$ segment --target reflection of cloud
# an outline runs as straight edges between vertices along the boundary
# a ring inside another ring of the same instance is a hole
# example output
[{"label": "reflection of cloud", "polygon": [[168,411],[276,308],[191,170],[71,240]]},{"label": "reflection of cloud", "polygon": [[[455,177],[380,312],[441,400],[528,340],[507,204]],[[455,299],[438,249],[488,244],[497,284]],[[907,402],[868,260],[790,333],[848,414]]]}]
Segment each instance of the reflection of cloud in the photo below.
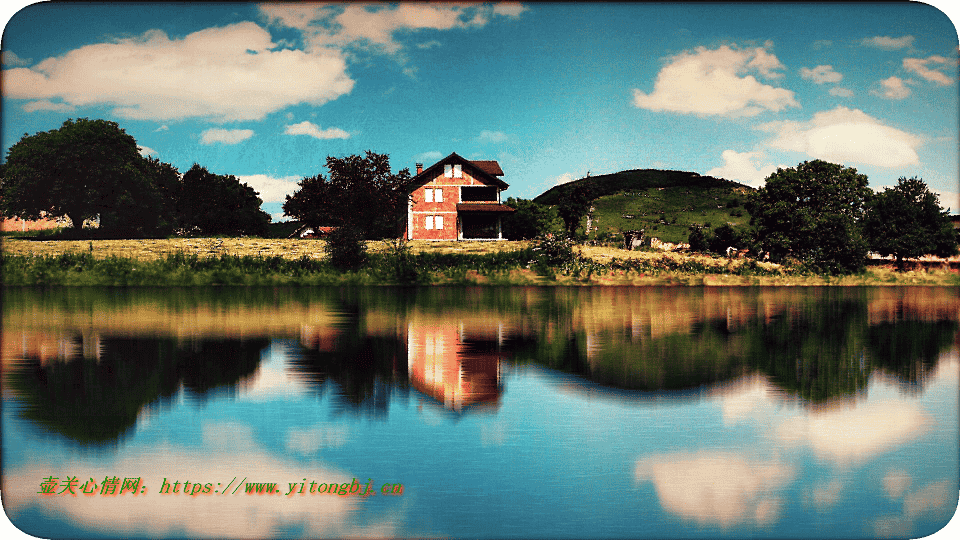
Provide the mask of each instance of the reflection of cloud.
[{"label": "reflection of cloud", "polygon": [[863,405],[853,408],[812,413],[807,416],[788,419],[781,425],[778,435],[784,441],[809,445],[819,456],[839,462],[859,462],[916,438],[927,429],[930,420],[916,403],[900,401]]},{"label": "reflection of cloud", "polygon": [[742,523],[769,525],[777,520],[782,502],[777,493],[794,477],[794,468],[774,461],[750,461],[739,455],[730,453],[681,454],[650,456],[638,461],[635,468],[636,481],[652,481],[662,506],[666,510],[704,525],[716,525],[728,527]]},{"label": "reflection of cloud", "polygon": [[[294,494],[288,497],[289,482],[306,480],[321,483],[351,483],[354,476],[311,462],[288,462],[266,452],[260,447],[248,426],[229,423],[209,426],[203,430],[204,447],[219,449],[211,454],[197,452],[195,448],[162,444],[142,453],[130,453],[116,462],[76,463],[69,472],[77,475],[81,483],[92,477],[100,484],[106,476],[142,478],[148,492],[137,496],[126,494],[109,498],[99,495],[58,496],[40,497],[36,493],[39,480],[51,475],[50,465],[35,463],[5,471],[4,506],[14,522],[21,512],[36,504],[46,513],[95,530],[103,526],[120,535],[148,535],[159,537],[207,537],[262,538],[274,537],[288,528],[303,528],[303,536],[362,536],[365,532],[349,526],[351,514],[361,502],[359,498],[322,494]],[[281,495],[244,495],[242,486],[236,495],[211,494],[194,496],[159,492],[165,478],[169,483],[189,481],[209,483],[214,491],[224,490],[235,475],[234,487],[246,476],[248,482],[278,482]],[[377,533],[392,537],[393,530],[376,529]]]},{"label": "reflection of cloud", "polygon": [[906,517],[912,519],[924,514],[932,514],[955,509],[955,502],[957,498],[957,490],[955,482],[945,480],[940,482],[930,483],[917,491],[906,496],[904,500],[904,513]]},{"label": "reflection of cloud", "polygon": [[820,484],[813,490],[812,497],[813,502],[818,509],[825,509],[833,506],[838,502],[842,489],[842,485],[839,479],[835,478],[830,482],[825,484]]},{"label": "reflection of cloud", "polygon": [[886,516],[873,520],[874,535],[880,538],[905,538],[909,536],[912,529],[912,524],[897,516]]},{"label": "reflection of cloud", "polygon": [[330,426],[321,424],[305,430],[291,430],[288,434],[286,442],[286,447],[291,451],[307,455],[314,454],[321,449],[337,447],[343,446],[347,440],[347,431],[345,427]]},{"label": "reflection of cloud", "polygon": [[882,484],[885,492],[890,499],[898,499],[911,485],[912,479],[906,472],[897,470],[898,471],[890,471],[882,478]]}]

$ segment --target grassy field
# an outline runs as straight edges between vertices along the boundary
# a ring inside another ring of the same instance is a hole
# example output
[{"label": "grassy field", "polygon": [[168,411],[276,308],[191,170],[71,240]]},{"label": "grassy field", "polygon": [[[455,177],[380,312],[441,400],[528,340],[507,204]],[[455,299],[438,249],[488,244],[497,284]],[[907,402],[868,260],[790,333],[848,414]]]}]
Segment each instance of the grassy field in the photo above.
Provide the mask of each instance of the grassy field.
[{"label": "grassy field", "polygon": [[911,285],[960,286],[960,272],[942,269],[896,272],[890,267],[872,267],[862,274],[841,277],[814,275],[790,267],[749,259],[732,259],[699,254],[651,251],[631,251],[601,246],[575,246],[576,260],[573,264],[554,268],[538,267],[532,242],[408,242],[410,261],[416,268],[413,279],[398,278],[400,272],[394,272],[396,248],[385,242],[367,242],[372,264],[357,271],[343,272],[333,269],[325,260],[324,241],[309,239],[203,238],[195,239],[66,241],[3,240],[4,284],[37,285],[201,286],[208,285],[367,285],[405,283],[430,284],[676,286],[838,286]]}]

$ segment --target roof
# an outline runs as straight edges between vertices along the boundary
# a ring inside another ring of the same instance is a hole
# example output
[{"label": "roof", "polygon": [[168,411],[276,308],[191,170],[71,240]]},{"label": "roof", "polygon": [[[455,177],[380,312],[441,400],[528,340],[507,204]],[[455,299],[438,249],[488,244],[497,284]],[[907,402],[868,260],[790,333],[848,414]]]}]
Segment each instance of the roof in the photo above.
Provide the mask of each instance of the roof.
[{"label": "roof", "polygon": [[485,172],[491,175],[498,176],[503,176],[504,174],[498,162],[494,160],[472,160],[471,163],[472,163]]},{"label": "roof", "polygon": [[502,189],[506,189],[510,186],[498,177],[504,174],[497,161],[485,160],[469,161],[454,152],[427,168],[412,178],[409,187],[411,191],[424,184],[438,174],[443,172],[443,166],[447,164],[461,163],[470,173],[473,177],[487,184],[496,186]]},{"label": "roof", "polygon": [[504,213],[515,212],[514,208],[502,204],[480,203],[458,203],[457,208],[458,212],[485,212]]}]

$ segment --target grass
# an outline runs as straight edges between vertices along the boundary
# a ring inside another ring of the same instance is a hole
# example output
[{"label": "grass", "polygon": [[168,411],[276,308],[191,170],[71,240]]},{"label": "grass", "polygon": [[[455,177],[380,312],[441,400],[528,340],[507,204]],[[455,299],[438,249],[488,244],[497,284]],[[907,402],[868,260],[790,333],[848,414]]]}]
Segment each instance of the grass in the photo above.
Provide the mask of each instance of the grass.
[{"label": "grass", "polygon": [[627,251],[613,247],[575,246],[573,259],[561,264],[545,265],[535,242],[439,242],[413,241],[400,246],[386,242],[368,242],[369,263],[359,270],[346,272],[335,269],[325,260],[323,240],[238,238],[142,240],[36,241],[6,238],[2,246],[3,285],[192,286],[446,284],[521,285],[740,286],[860,286],[899,285],[960,286],[960,273],[944,269],[898,272],[886,267],[873,267],[861,274],[837,277],[808,274],[796,268],[748,259],[733,259],[696,254],[650,251]]}]

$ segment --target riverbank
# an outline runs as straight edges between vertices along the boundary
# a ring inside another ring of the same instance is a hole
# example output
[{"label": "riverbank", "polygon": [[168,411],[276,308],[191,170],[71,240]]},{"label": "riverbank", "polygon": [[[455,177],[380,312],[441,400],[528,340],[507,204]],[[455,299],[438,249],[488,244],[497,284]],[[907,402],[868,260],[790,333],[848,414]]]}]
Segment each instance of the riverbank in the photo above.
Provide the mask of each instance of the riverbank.
[{"label": "riverbank", "polygon": [[532,242],[411,242],[401,246],[384,242],[368,242],[369,261],[363,268],[344,272],[332,267],[325,259],[323,240],[236,238],[74,241],[35,241],[19,239],[3,239],[2,284],[9,286],[264,286],[426,285],[695,286],[875,286],[892,285],[960,286],[960,273],[947,267],[896,272],[891,266],[872,266],[860,275],[832,276],[810,274],[798,268],[747,259],[731,259],[698,254],[649,251],[627,251],[609,247],[575,246],[573,259],[560,263],[546,259]]}]

